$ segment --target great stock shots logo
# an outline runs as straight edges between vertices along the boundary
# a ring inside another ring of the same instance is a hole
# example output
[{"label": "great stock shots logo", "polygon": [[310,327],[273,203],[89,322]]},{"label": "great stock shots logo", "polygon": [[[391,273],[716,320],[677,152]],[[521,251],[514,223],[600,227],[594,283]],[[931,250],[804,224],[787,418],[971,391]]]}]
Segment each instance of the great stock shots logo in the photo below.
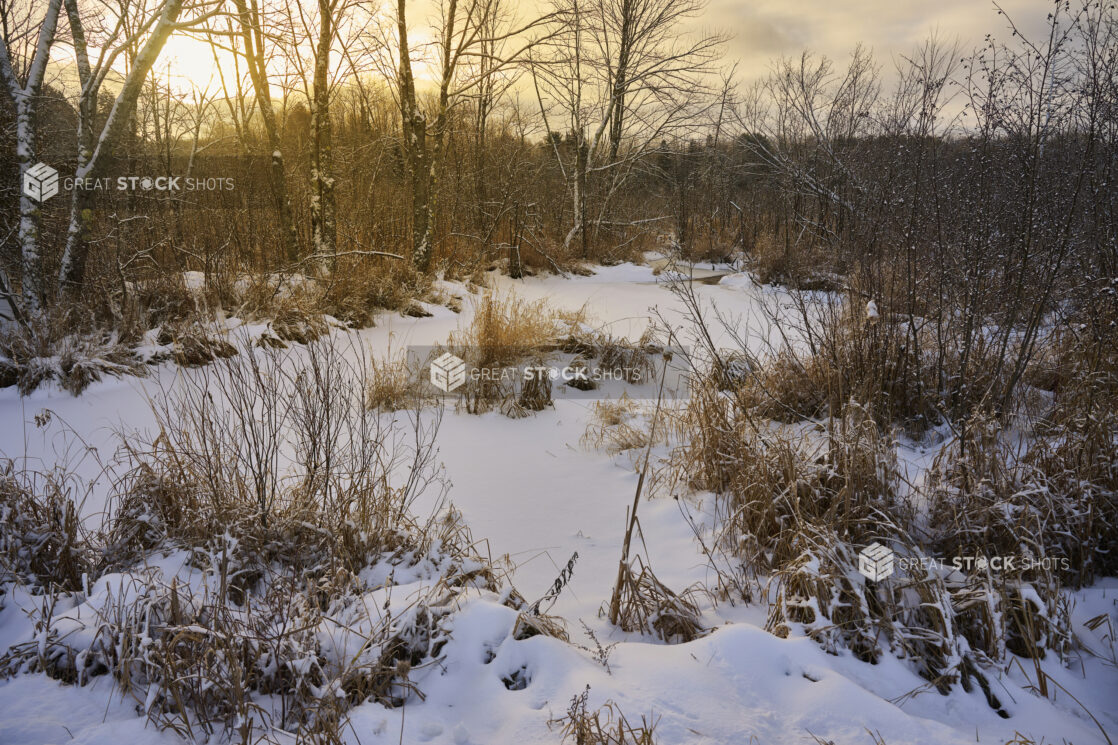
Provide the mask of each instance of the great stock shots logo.
[{"label": "great stock shots logo", "polygon": [[57,170],[44,163],[38,162],[24,173],[22,185],[23,194],[41,203],[59,193],[59,175]]},{"label": "great stock shots logo", "polygon": [[451,392],[463,384],[466,379],[466,366],[464,360],[448,352],[433,361],[430,366],[430,382],[444,392]]},{"label": "great stock shots logo", "polygon": [[[119,209],[123,203],[130,209],[144,210],[156,202],[163,204],[174,202],[177,207],[188,206],[209,209],[271,208],[271,200],[260,198],[258,189],[238,189],[237,179],[246,174],[259,173],[252,158],[218,156],[168,164],[151,162],[126,163],[107,156],[98,172],[113,174],[93,176],[64,175],[47,163],[38,162],[23,171],[20,184],[22,195],[41,204],[61,193],[86,192],[86,202],[91,206],[101,199],[116,199],[112,209]],[[129,170],[138,169],[138,174],[119,173],[126,164]],[[119,201],[121,195],[128,201]]]},{"label": "great stock shots logo", "polygon": [[894,551],[875,541],[858,553],[858,571],[868,579],[875,582],[884,580],[900,571],[908,574],[933,572],[940,573],[990,573],[1023,576],[1040,571],[1047,573],[1057,569],[1067,571],[1072,567],[1069,557],[1037,557],[1025,555],[998,555],[988,556],[979,554],[955,556],[948,559],[924,556],[896,555]]},{"label": "great stock shots logo", "polygon": [[868,579],[876,582],[887,578],[894,573],[894,554],[892,550],[875,542],[861,551],[858,556],[858,571]]}]

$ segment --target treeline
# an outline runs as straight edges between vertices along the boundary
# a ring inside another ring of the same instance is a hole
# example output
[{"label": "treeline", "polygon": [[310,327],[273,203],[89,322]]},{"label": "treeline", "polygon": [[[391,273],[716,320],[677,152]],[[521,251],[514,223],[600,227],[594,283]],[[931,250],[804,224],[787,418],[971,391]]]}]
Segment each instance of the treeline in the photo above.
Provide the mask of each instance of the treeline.
[{"label": "treeline", "polygon": [[[743,251],[763,280],[856,292],[893,314],[975,318],[963,335],[976,335],[994,315],[1007,335],[1032,334],[1058,301],[1096,291],[1116,274],[1115,9],[1101,2],[1053,3],[1047,39],[1025,39],[1009,23],[1008,38],[969,53],[933,39],[888,72],[861,47],[843,64],[810,55],[779,61],[765,79],[749,88],[716,73],[723,38],[680,34],[703,7],[689,0],[598,0],[588,5],[556,2],[541,16],[524,20],[500,0],[448,3],[429,45],[409,44],[406,2],[380,19],[340,0],[322,0],[317,8],[220,2],[130,1],[150,25],[98,39],[99,48],[120,51],[117,68],[85,51],[80,32],[120,8],[54,0],[43,21],[41,9],[6,4],[8,98],[0,98],[3,144],[3,291],[26,323],[47,308],[81,300],[103,321],[123,318],[154,277],[198,270],[217,288],[232,288],[242,275],[278,272],[313,276],[337,293],[357,292],[375,304],[384,298],[352,285],[356,276],[391,277],[396,285],[420,284],[435,271],[461,277],[497,264],[514,277],[534,268],[562,271],[581,261],[613,262],[656,248],[692,259],[728,259]],[[236,65],[222,65],[220,90],[183,92],[168,85],[158,66],[159,29],[170,14]],[[174,175],[223,187],[196,190],[77,190],[41,203],[18,195],[21,176],[40,159],[60,171],[62,179]],[[40,61],[51,9],[59,6],[54,45],[77,49],[79,94],[60,95]],[[421,58],[433,81],[422,85],[411,68]]]}]

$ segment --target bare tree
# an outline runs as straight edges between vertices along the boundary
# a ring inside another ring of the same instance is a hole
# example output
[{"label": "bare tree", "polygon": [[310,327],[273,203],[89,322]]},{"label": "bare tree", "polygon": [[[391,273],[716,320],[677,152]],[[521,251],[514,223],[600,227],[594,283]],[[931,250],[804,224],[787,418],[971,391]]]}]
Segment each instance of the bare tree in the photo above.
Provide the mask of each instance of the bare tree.
[{"label": "bare tree", "polygon": [[[302,91],[310,106],[310,176],[311,196],[310,203],[312,238],[315,257],[333,257],[337,251],[337,226],[333,146],[333,123],[331,113],[331,100],[337,86],[341,68],[332,66],[331,55],[336,44],[342,48],[341,59],[352,64],[348,51],[352,38],[343,38],[347,19],[356,4],[351,0],[318,0],[316,15],[309,14],[301,4],[286,2],[291,44],[289,60],[302,84]],[[310,58],[310,75],[303,56]]]},{"label": "bare tree", "polygon": [[[705,90],[703,78],[724,38],[717,35],[701,35],[693,40],[681,37],[681,23],[703,13],[703,0],[554,0],[555,15],[563,20],[562,30],[549,46],[549,55],[534,58],[532,70],[541,115],[547,120],[549,110],[556,110],[566,121],[572,141],[573,163],[564,165],[558,141],[552,140],[553,150],[568,185],[574,212],[573,224],[563,241],[568,248],[581,235],[582,255],[587,257],[591,232],[602,225],[611,196],[620,188],[631,169],[659,140],[689,125],[702,107],[699,94]],[[600,173],[609,176],[591,217],[590,191],[592,178]],[[628,152],[622,152],[622,142],[629,139]]]},{"label": "bare tree", "polygon": [[[427,143],[427,119],[418,104],[412,67],[406,15],[407,0],[397,0],[397,41],[399,54],[398,81],[398,101],[401,115],[402,143],[411,191],[412,213],[412,258],[416,266],[423,269],[429,265],[431,254],[432,189],[434,178],[434,167]],[[457,0],[450,0],[452,4],[452,20]]]},{"label": "bare tree", "polygon": [[331,86],[329,76],[331,46],[335,36],[335,16],[341,5],[340,0],[318,0],[319,18],[319,30],[314,61],[313,95],[311,100],[312,160],[312,223],[314,247],[317,254],[330,255],[336,252],[336,206],[334,192],[332,125],[330,110]]},{"label": "bare tree", "polygon": [[299,257],[298,234],[287,186],[284,159],[280,143],[279,127],[272,99],[268,67],[270,55],[265,42],[270,38],[265,29],[265,21],[258,0],[232,0],[235,10],[236,32],[239,37],[239,43],[233,43],[230,50],[244,58],[264,128],[267,148],[270,152],[270,169],[269,173],[273,199],[281,226],[287,261],[296,261]]}]

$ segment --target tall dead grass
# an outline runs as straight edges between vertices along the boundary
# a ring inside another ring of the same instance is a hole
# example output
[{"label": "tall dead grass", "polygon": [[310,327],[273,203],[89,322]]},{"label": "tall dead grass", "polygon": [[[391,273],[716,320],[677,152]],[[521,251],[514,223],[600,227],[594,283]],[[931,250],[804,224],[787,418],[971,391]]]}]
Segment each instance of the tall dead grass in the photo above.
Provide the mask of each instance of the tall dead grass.
[{"label": "tall dead grass", "polygon": [[[868,662],[887,652],[903,658],[938,690],[978,687],[994,709],[1001,707],[983,671],[1013,655],[1035,661],[1051,651],[1063,658],[1076,647],[1063,589],[1115,573],[1116,507],[1113,355],[1098,339],[1068,338],[1039,357],[1044,366],[1014,384],[1011,371],[1025,353],[972,336],[968,348],[936,342],[930,324],[843,299],[800,299],[792,319],[770,318],[783,325],[783,341],[761,357],[751,353],[736,329],[727,329],[742,347],[728,352],[715,346],[692,289],[676,289],[690,309],[698,346],[691,356],[691,398],[673,419],[673,433],[680,441],[670,464],[678,483],[715,494],[714,532],[695,530],[720,580],[713,596],[749,601],[758,595],[769,602],[768,628],[777,634],[804,633],[832,651],[847,649]],[[895,441],[905,433],[922,437],[932,425],[948,436],[925,479],[910,484],[898,466]],[[875,541],[889,547],[904,564],[885,582],[867,581],[858,571],[858,552]],[[979,562],[994,556],[1016,557],[1007,570]]]},{"label": "tall dead grass", "polygon": [[72,488],[64,473],[35,474],[19,470],[11,460],[0,465],[0,587],[12,582],[43,589],[76,590],[82,587],[83,578],[94,566],[96,558],[80,519]]}]

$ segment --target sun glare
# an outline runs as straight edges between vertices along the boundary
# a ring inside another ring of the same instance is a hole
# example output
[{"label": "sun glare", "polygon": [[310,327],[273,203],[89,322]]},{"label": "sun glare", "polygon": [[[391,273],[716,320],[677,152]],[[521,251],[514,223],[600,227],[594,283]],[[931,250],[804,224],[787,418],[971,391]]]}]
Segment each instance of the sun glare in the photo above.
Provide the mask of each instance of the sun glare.
[{"label": "sun glare", "polygon": [[213,91],[220,88],[221,80],[218,68],[219,63],[225,70],[232,70],[233,66],[232,56],[228,53],[218,50],[216,63],[210,44],[181,33],[170,36],[156,69],[158,77],[176,93],[188,95],[194,91]]}]

